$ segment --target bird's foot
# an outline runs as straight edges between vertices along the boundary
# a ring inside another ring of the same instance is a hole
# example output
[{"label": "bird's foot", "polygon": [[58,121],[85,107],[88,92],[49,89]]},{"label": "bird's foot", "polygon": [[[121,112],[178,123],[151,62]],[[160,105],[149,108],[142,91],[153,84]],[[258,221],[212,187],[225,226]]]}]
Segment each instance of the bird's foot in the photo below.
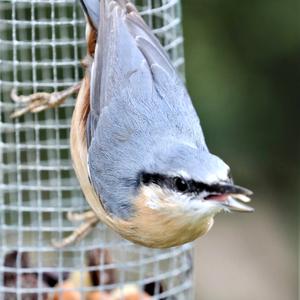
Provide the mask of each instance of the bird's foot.
[{"label": "bird's foot", "polygon": [[24,106],[22,108],[18,109],[9,116],[12,118],[16,118],[21,116],[27,113],[27,112],[31,112],[36,113],[47,109],[56,107],[63,103],[68,97],[75,93],[79,93],[78,92],[82,83],[80,82],[62,91],[50,93],[42,92],[32,94],[27,96],[23,95],[17,95],[16,89],[12,89],[11,94],[11,99],[15,102]]},{"label": "bird's foot", "polygon": [[96,226],[99,221],[98,217],[96,216],[94,212],[90,210],[90,211],[85,212],[80,214],[81,213],[68,213],[67,217],[70,221],[75,222],[84,222],[76,228],[71,234],[62,240],[60,241],[53,240],[52,245],[57,248],[62,248],[67,246],[77,241],[81,240],[92,231],[92,229]]}]

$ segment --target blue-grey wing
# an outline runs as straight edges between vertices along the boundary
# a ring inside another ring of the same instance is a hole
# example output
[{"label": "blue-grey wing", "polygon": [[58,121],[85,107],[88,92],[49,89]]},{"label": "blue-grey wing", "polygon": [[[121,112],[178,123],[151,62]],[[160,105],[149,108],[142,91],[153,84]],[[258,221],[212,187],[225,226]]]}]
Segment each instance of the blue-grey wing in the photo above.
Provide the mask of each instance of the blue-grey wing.
[{"label": "blue-grey wing", "polygon": [[[171,81],[171,88],[176,90],[186,91],[174,68],[166,52],[152,32],[140,16],[133,5],[124,0],[115,1],[105,0],[100,2],[100,20],[98,32],[98,37],[94,60],[91,70],[91,96],[90,101],[91,113],[89,119],[91,124],[89,134],[92,136],[88,139],[91,140],[102,110],[113,98],[127,92],[136,93],[140,91],[142,86],[144,94],[149,93],[153,87],[159,92],[169,87],[167,81]],[[187,95],[184,105],[191,110],[194,110]],[[171,79],[162,80],[159,77],[164,73]],[[129,84],[133,77],[133,73],[136,82]],[[173,102],[180,106],[180,104],[174,97]],[[138,102],[138,96],[132,96]],[[169,94],[169,99],[173,96]]]},{"label": "blue-grey wing", "polygon": [[94,27],[97,28],[99,23],[100,11],[100,0],[80,0],[81,3],[86,15],[89,17]]},{"label": "blue-grey wing", "polygon": [[[100,14],[100,0],[80,0],[81,4],[82,7],[86,15],[92,23],[92,24],[96,30],[99,26]],[[88,116],[86,130],[87,144],[90,145],[92,133],[94,132],[98,120],[99,114],[99,112],[95,112],[93,108],[93,102],[91,106],[91,111]]]},{"label": "blue-grey wing", "polygon": [[[128,79],[133,72],[138,72],[142,67],[144,61],[148,60],[148,71],[154,62],[159,63],[160,66],[170,73],[175,73],[174,69],[167,56],[164,50],[138,13],[133,5],[122,0],[116,1],[102,1],[102,6],[100,10],[100,24],[99,35],[97,43],[97,50],[95,56],[95,62],[92,69],[91,91],[92,101],[97,101],[96,108],[101,110],[109,101],[115,95],[119,95],[122,90],[127,87]],[[144,51],[143,43],[148,42],[149,46],[155,45],[153,51]],[[98,84],[101,79],[101,85]]]},{"label": "blue-grey wing", "polygon": [[90,177],[96,192],[100,195],[105,206],[112,214],[127,218],[130,214],[130,205],[127,197],[139,170],[142,170],[144,164],[151,161],[154,149],[158,149],[178,140],[193,146],[206,147],[198,118],[183,83],[177,74],[169,59],[167,54],[156,38],[135,9],[133,5],[124,0],[115,1],[103,0],[100,4],[100,17],[97,44],[93,64],[91,70],[91,94],[90,103],[91,109],[88,121],[88,150]]}]

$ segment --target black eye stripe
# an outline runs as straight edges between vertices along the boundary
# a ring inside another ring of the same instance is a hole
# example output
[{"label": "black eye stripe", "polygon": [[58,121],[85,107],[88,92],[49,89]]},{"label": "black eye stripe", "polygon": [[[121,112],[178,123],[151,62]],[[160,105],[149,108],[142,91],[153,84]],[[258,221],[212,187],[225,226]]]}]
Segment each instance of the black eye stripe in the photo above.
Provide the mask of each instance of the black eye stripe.
[{"label": "black eye stripe", "polygon": [[165,183],[168,178],[169,177],[165,176],[159,174],[141,173],[140,178],[140,182],[141,182],[146,185],[148,185],[153,183],[159,185],[163,185],[163,183]]},{"label": "black eye stripe", "polygon": [[148,185],[155,184],[155,185],[182,193],[191,194],[199,194],[203,192],[207,192],[209,194],[213,194],[217,195],[224,194],[242,194],[250,196],[252,192],[244,188],[233,184],[232,179],[223,180],[219,182],[211,184],[207,184],[199,182],[192,180],[187,180],[179,176],[169,176],[161,174],[155,173],[150,173],[142,172],[137,176],[136,184],[137,188],[142,185]]},{"label": "black eye stripe", "polygon": [[165,175],[154,173],[153,174],[147,173],[141,173],[140,178],[140,182],[146,185],[155,184],[161,187],[165,187],[174,190],[184,193],[196,193],[198,194],[204,191],[211,192],[215,191],[214,187],[203,183],[197,182],[193,180],[186,180],[182,178],[177,176],[173,177]]}]

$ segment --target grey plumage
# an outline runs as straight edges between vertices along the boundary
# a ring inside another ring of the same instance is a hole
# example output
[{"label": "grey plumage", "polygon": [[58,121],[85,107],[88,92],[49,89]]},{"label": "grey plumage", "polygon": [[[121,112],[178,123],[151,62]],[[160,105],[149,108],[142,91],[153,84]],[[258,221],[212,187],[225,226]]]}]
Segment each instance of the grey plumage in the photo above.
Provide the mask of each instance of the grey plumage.
[{"label": "grey plumage", "polygon": [[85,12],[89,17],[94,27],[97,28],[99,23],[100,1],[98,0],[80,0],[80,1]]},{"label": "grey plumage", "polygon": [[[183,172],[197,180],[212,182],[226,179],[228,166],[218,158],[209,153],[205,142],[199,120],[185,87],[170,61],[167,54],[132,5],[123,0],[116,1],[104,0],[100,2],[100,10],[96,16],[94,8],[95,0],[85,0],[84,4],[94,23],[99,22],[99,29],[94,61],[91,71],[91,94],[90,103],[91,109],[88,119],[87,129],[88,151],[88,162],[91,182],[108,212],[115,216],[127,219],[134,214],[134,210],[132,200],[136,193],[138,174],[143,171],[152,172],[170,173]],[[219,173],[214,172],[217,164]],[[214,174],[208,178],[205,174]]]}]

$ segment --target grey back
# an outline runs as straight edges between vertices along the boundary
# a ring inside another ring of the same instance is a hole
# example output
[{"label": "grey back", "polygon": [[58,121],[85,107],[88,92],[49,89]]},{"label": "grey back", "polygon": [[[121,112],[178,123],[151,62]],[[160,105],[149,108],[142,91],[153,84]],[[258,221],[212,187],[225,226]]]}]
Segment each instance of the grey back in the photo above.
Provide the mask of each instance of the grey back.
[{"label": "grey back", "polygon": [[[171,144],[182,143],[199,150],[207,150],[198,117],[182,81],[176,72],[163,48],[131,4],[121,0],[114,4],[107,0],[100,2],[100,24],[94,62],[91,71],[91,110],[88,121],[87,134],[89,142],[88,151],[90,176],[94,187],[109,212],[120,217],[127,218],[133,213],[132,200],[135,196],[138,177],[139,172],[149,169],[155,169],[155,158],[161,149],[168,148]],[[118,5],[122,2],[122,8]]]}]

